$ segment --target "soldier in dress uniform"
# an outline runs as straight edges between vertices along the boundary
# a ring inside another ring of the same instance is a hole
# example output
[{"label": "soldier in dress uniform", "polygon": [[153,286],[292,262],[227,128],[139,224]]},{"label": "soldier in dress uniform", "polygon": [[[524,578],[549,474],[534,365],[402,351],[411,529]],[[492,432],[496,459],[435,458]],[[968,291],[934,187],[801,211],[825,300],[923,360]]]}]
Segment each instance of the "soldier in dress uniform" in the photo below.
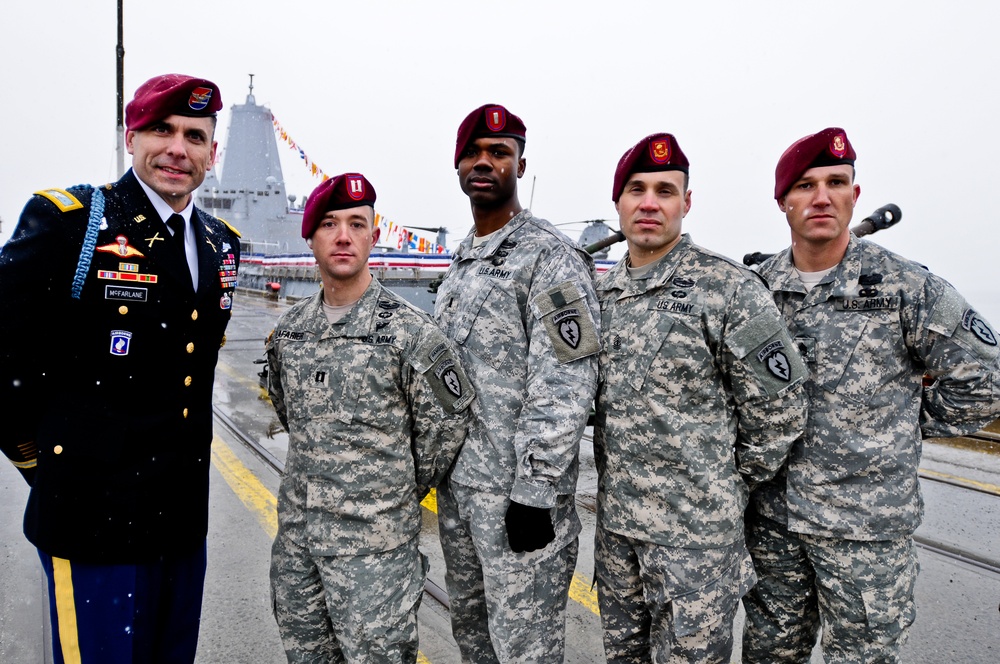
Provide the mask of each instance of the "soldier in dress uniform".
[{"label": "soldier in dress uniform", "polygon": [[26,205],[16,230],[0,254],[0,327],[5,338],[23,342],[5,345],[0,360],[3,421],[17,423],[0,441],[2,450],[32,485],[24,520],[25,535],[37,548],[48,580],[56,663],[193,662],[197,641],[205,568],[214,369],[231,314],[239,256],[238,232],[194,206],[192,195],[216,160],[215,123],[222,101],[217,85],[204,79],[170,73],[143,83],[126,109],[126,143],[133,166],[118,182],[39,191]]},{"label": "soldier in dress uniform", "polygon": [[912,536],[922,517],[923,505],[917,476],[922,438],[956,436],[979,429],[1000,414],[1000,378],[997,333],[952,286],[920,265],[852,235],[848,229],[861,188],[854,182],[856,153],[843,129],[832,127],[796,141],[777,161],[774,196],[791,230],[792,245],[759,267],[808,370],[809,419],[804,436],[794,445],[785,470],[754,493],[747,514],[747,540],[760,581],[745,599],[747,619],[743,636],[743,662],[808,662],[821,625],[824,662],[896,663],[915,615],[913,593],[918,567]]},{"label": "soldier in dress uniform", "polygon": [[323,181],[309,197],[303,217],[302,234],[315,255],[322,280],[321,292],[297,304],[282,316],[267,343],[271,400],[284,427],[289,431],[289,448],[278,499],[278,532],[272,550],[271,580],[276,618],[289,663],[342,662],[357,664],[413,664],[417,658],[417,611],[423,591],[428,559],[417,549],[421,523],[420,500],[444,477],[464,439],[473,390],[449,343],[429,315],[382,286],[368,271],[367,259],[380,234],[374,223],[375,190],[362,174],[348,173]]},{"label": "soldier in dress uniform", "polygon": [[597,587],[607,661],[619,663],[694,662],[728,664],[733,646],[733,622],[741,599],[755,579],[742,531],[749,487],[774,476],[805,423],[804,369],[762,280],[743,266],[694,244],[681,226],[691,206],[688,160],[672,134],[657,133],[643,139],[623,154],[615,172],[612,195],[628,245],[627,255],[598,280],[602,337],[594,442],[599,481],[595,556]]},{"label": "soldier in dress uniform", "polygon": [[555,228],[519,205],[516,182],[524,174],[525,125],[502,105],[487,104],[471,112],[459,126],[454,163],[463,192],[469,197],[475,227],[460,245],[436,297],[435,316],[449,338],[453,339],[478,395],[465,444],[446,485],[438,493],[440,534],[446,562],[452,629],[465,662],[562,662],[565,642],[565,612],[581,526],[575,507],[579,444],[595,392],[598,344],[592,258]]}]

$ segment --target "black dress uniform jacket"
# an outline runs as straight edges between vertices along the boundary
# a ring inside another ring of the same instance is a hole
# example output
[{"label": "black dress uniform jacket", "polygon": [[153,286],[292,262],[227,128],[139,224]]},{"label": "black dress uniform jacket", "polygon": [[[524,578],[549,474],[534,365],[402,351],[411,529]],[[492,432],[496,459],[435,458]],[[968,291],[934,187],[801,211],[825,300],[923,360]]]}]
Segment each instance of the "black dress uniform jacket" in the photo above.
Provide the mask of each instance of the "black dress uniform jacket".
[{"label": "black dress uniform jacket", "polygon": [[[231,310],[239,252],[238,234],[227,224],[195,208],[191,218],[196,237],[200,281],[195,292],[187,263],[131,170],[120,181],[99,188],[106,201],[89,264],[81,257],[95,190],[89,187],[70,188],[68,197],[37,195],[26,205],[14,234],[0,255],[0,328],[4,341],[0,355],[0,407],[8,433],[0,433],[0,446],[33,483],[23,523],[26,537],[46,554],[71,560],[109,564],[147,562],[163,554],[191,552],[206,538],[214,371]],[[83,287],[73,296],[74,276]]]}]

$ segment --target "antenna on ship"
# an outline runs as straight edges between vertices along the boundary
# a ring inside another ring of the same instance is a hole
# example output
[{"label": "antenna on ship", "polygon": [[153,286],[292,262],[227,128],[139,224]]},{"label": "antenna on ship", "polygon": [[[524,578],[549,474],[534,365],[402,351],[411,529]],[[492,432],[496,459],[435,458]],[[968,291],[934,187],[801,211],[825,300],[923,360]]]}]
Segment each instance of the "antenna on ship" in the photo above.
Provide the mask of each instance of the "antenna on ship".
[{"label": "antenna on ship", "polygon": [[117,0],[117,37],[116,58],[117,62],[116,73],[116,89],[117,97],[116,104],[117,108],[116,145],[117,177],[120,178],[124,173],[124,142],[123,99],[124,57],[123,34],[123,0]]},{"label": "antenna on ship", "polygon": [[255,103],[253,96],[253,80],[254,74],[250,73],[249,76],[250,80],[248,98],[248,102]]}]

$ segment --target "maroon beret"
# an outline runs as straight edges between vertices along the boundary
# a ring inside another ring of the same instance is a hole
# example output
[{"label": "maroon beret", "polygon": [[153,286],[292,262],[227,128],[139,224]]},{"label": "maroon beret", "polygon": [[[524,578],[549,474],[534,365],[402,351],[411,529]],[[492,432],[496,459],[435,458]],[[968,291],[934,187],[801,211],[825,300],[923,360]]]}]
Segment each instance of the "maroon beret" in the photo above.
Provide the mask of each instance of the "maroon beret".
[{"label": "maroon beret", "polygon": [[526,127],[520,118],[509,111],[501,105],[495,104],[486,104],[472,111],[463,121],[458,129],[454,165],[457,169],[462,152],[472,140],[486,136],[508,137],[526,141]]},{"label": "maroon beret", "polygon": [[127,130],[141,130],[172,115],[199,117],[214,116],[222,107],[221,93],[216,85],[208,80],[179,74],[168,74],[149,79],[136,90],[134,97],[125,108]]},{"label": "maroon beret", "polygon": [[352,208],[366,205],[373,206],[376,200],[376,192],[370,182],[361,173],[346,173],[325,180],[317,186],[309,196],[305,206],[302,224],[302,237],[307,239],[311,237],[327,212],[337,210]]},{"label": "maroon beret", "polygon": [[632,173],[677,170],[688,173],[689,163],[673,135],[666,133],[657,133],[648,136],[626,151],[619,161],[615,172],[613,185],[612,200],[617,203],[624,187],[627,179]]},{"label": "maroon beret", "polygon": [[775,170],[775,187],[774,196],[776,200],[784,196],[796,181],[810,168],[843,164],[855,165],[856,153],[842,128],[832,127],[800,139],[791,145],[781,156]]}]

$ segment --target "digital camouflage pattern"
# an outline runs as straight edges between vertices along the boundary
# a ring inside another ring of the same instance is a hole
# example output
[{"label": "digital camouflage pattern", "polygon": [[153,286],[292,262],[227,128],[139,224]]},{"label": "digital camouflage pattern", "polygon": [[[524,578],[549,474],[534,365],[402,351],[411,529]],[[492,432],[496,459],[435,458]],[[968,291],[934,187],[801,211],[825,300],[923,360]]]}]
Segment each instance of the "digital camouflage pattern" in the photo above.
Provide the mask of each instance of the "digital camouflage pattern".
[{"label": "digital camouflage pattern", "polygon": [[438,489],[439,532],[447,567],[447,581],[450,603],[450,619],[463,662],[479,664],[547,662],[562,663],[565,646],[566,609],[569,589],[578,554],[577,533],[581,526],[575,507],[575,495],[561,495],[551,513],[556,543],[569,542],[564,545],[551,544],[537,551],[517,553],[511,552],[503,520],[509,501],[508,497],[446,482]]},{"label": "digital camouflage pattern", "polygon": [[[580,523],[575,507],[579,446],[596,389],[598,341],[592,258],[549,223],[524,210],[475,248],[472,233],[459,246],[437,295],[435,314],[447,336],[453,340],[478,394],[467,438],[448,481],[458,499],[441,501],[439,511],[454,632],[465,662],[563,661],[566,590],[575,565]],[[511,501],[551,510],[556,539],[539,551],[517,554],[510,550],[503,519]]]},{"label": "digital camouflage pattern", "polygon": [[472,233],[459,246],[437,295],[435,315],[446,335],[455,342],[468,375],[479,393],[465,446],[460,452],[451,481],[509,496],[512,500],[536,507],[554,507],[557,495],[574,495],[578,473],[578,450],[596,387],[598,341],[595,323],[598,310],[593,288],[593,263],[589,255],[548,223],[525,210],[517,215],[480,247],[472,247]]},{"label": "digital camouflage pattern", "polygon": [[322,309],[322,292],[295,305],[281,317],[267,344],[271,400],[282,423],[289,432],[289,447],[278,498],[279,532],[317,556],[347,556],[391,550],[419,535],[421,524],[419,500],[443,478],[463,440],[473,389],[453,354],[452,347],[428,316],[373,280],[357,304],[338,323],[330,324]]},{"label": "digital camouflage pattern", "polygon": [[276,619],[289,664],[415,664],[418,656],[418,613],[428,566],[426,557],[419,552],[417,538],[392,550],[356,556],[311,556],[306,549],[288,540],[286,535],[279,535],[284,541],[275,545],[272,561],[272,589]]},{"label": "digital camouflage pattern", "polygon": [[[785,473],[754,494],[755,507],[766,517],[789,525],[789,531],[861,540],[884,540],[912,534],[922,520],[923,504],[917,475],[922,437],[959,435],[976,431],[1000,415],[1000,369],[997,334],[951,285],[920,266],[867,241],[852,237],[842,263],[808,294],[793,267],[788,249],[765,262],[760,268],[810,373],[806,385],[810,408],[805,435],[793,446]],[[935,381],[930,387],[921,386],[925,372]]]},{"label": "digital camouflage pattern", "polygon": [[689,549],[656,545],[599,529],[596,536],[595,561],[600,611],[607,662],[617,664],[647,664],[651,662],[698,662],[702,664],[729,664],[734,642],[733,623],[740,601],[756,579],[750,556],[742,539],[731,545],[709,549]]},{"label": "digital camouflage pattern", "polygon": [[790,533],[785,525],[747,511],[747,542],[760,580],[745,597],[746,618],[742,652],[744,664],[809,663],[821,624],[823,660],[828,663],[896,664],[900,661],[900,649],[905,644],[908,629],[915,619],[916,611],[913,595],[919,566],[911,536],[877,541],[865,541]]},{"label": "digital camouflage pattern", "polygon": [[[743,637],[745,662],[806,662],[822,622],[825,661],[895,663],[915,614],[913,590],[918,569],[910,538],[922,519],[923,505],[917,476],[923,436],[952,436],[975,431],[997,417],[1000,404],[997,334],[948,283],[920,266],[869,242],[851,237],[843,261],[807,294],[786,250],[760,266],[808,369],[809,420],[804,435],[793,447],[786,470],[753,493],[746,534],[760,579],[745,599],[747,614]],[[924,388],[925,374],[934,382]]]},{"label": "digital camouflage pattern", "polygon": [[779,469],[805,422],[804,367],[765,287],[755,273],[696,245],[686,235],[643,279],[631,280],[627,271],[628,255],[598,281],[603,339],[594,442],[599,477],[598,527],[630,538],[666,546],[705,549],[730,545],[743,539],[743,516],[749,485],[769,479]]},{"label": "digital camouflage pattern", "polygon": [[463,440],[474,392],[446,339],[427,314],[419,310],[374,280],[359,300],[339,322],[330,324],[322,308],[322,292],[293,306],[279,320],[267,343],[270,396],[279,418],[289,432],[289,447],[278,497],[278,532],[272,549],[271,582],[276,620],[290,662],[316,662],[317,649],[326,656],[322,661],[366,663],[414,662],[416,658],[416,613],[427,565],[416,545],[421,526],[420,500],[447,472]]}]

